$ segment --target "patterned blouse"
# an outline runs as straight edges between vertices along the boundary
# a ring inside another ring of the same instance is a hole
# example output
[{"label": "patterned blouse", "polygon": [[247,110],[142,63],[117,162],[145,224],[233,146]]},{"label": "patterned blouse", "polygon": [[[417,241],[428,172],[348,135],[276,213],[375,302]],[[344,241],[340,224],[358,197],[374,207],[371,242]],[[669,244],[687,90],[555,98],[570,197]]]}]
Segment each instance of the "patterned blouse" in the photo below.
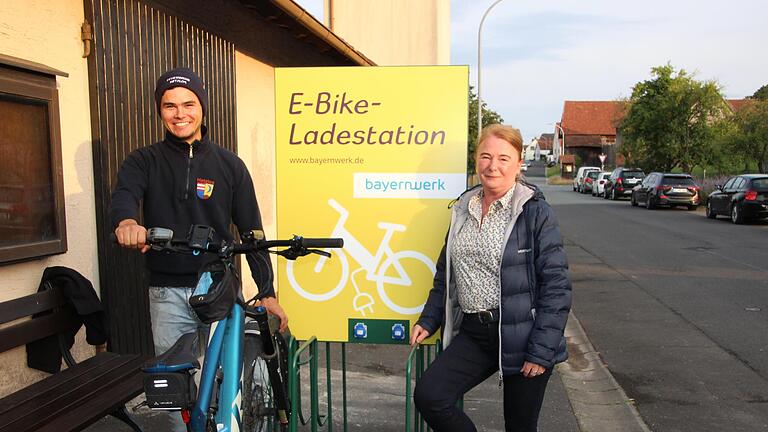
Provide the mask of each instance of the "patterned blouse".
[{"label": "patterned blouse", "polygon": [[506,229],[512,217],[511,199],[515,188],[514,184],[505,195],[491,204],[486,215],[482,218],[482,191],[470,199],[468,206],[469,216],[457,234],[451,253],[452,265],[455,273],[459,303],[464,313],[473,313],[483,310],[499,308],[500,292],[500,269]]}]

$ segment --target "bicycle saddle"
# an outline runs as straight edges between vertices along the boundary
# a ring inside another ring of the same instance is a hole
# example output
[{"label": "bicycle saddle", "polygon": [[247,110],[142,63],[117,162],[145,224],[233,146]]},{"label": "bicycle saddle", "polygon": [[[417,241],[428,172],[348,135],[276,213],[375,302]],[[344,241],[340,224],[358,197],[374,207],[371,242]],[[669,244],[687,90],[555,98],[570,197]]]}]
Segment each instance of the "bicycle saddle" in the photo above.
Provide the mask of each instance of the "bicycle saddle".
[{"label": "bicycle saddle", "polygon": [[196,332],[185,334],[178,339],[174,345],[163,354],[152,359],[145,363],[142,369],[145,372],[153,373],[164,372],[173,372],[195,368],[200,369],[200,364],[194,350],[198,337]]}]

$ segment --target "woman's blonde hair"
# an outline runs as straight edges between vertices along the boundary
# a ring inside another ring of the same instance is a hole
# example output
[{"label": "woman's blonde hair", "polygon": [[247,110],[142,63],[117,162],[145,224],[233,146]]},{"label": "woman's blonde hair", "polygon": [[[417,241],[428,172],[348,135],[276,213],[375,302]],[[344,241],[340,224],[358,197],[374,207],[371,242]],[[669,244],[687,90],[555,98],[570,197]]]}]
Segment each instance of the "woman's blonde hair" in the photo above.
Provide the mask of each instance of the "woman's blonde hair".
[{"label": "woman's blonde hair", "polygon": [[522,160],[523,144],[523,140],[519,130],[510,126],[496,123],[497,124],[489,124],[483,128],[478,138],[476,148],[476,155],[482,142],[489,137],[493,136],[508,142],[517,150],[519,158]]}]

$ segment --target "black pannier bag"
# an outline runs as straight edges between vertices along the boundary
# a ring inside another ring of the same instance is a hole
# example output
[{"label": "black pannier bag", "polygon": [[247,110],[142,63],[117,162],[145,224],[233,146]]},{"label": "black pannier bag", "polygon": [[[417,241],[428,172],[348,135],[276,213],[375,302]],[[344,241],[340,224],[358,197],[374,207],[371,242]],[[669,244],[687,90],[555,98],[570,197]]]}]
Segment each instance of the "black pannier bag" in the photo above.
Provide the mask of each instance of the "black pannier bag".
[{"label": "black pannier bag", "polygon": [[189,300],[190,305],[203,323],[209,324],[227,317],[240,295],[240,282],[231,263],[225,263],[220,260],[215,260],[203,265],[198,274],[198,283],[196,288]]},{"label": "black pannier bag", "polygon": [[189,409],[193,406],[196,399],[197,389],[194,380],[194,375],[201,366],[196,356],[198,334],[194,332],[183,335],[168,351],[146,363],[143,368],[143,385],[146,396],[147,405],[150,409],[170,411]]},{"label": "black pannier bag", "polygon": [[153,410],[168,410],[173,411],[185,409],[189,409],[194,405],[197,391],[194,376],[194,368],[188,368],[171,372],[149,372],[145,368],[144,379],[144,388],[146,396],[147,406]]}]

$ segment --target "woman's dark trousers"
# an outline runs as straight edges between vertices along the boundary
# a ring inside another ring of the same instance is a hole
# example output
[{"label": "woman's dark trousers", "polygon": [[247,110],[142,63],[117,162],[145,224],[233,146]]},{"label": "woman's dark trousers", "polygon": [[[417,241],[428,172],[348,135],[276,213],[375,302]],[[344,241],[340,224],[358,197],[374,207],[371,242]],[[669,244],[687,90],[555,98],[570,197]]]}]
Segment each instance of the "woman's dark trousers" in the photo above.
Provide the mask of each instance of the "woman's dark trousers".
[{"label": "woman's dark trousers", "polygon": [[[473,315],[467,315],[463,322],[459,333],[444,352],[440,354],[424,373],[416,385],[414,396],[416,407],[432,429],[437,432],[471,432],[477,430],[470,418],[457,406],[457,402],[462,395],[498,371],[498,323],[483,324],[476,320]],[[527,378],[520,374],[504,376],[503,399],[505,426],[506,431],[536,432],[539,413],[551,371],[549,368],[544,374],[534,378]]]}]

